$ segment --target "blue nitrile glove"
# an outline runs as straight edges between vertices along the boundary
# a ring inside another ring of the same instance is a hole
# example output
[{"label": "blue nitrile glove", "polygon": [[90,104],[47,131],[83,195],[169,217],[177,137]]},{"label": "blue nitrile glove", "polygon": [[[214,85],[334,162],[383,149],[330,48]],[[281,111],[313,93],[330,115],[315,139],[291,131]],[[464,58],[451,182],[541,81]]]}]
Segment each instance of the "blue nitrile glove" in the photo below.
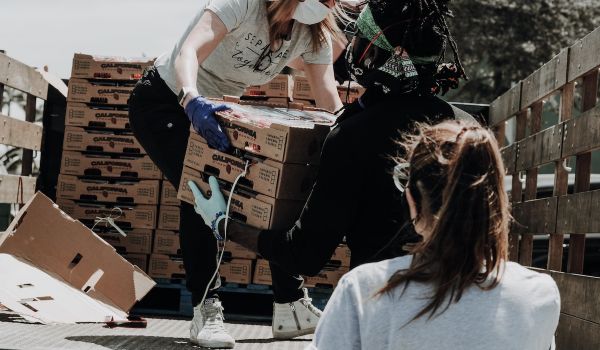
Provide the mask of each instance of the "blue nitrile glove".
[{"label": "blue nitrile glove", "polygon": [[188,185],[193,193],[195,200],[195,210],[203,219],[206,225],[211,228],[217,240],[223,240],[222,236],[219,234],[218,229],[219,222],[226,217],[226,202],[221,191],[217,179],[213,176],[209,176],[209,183],[211,191],[211,196],[208,200],[193,181],[188,181]]},{"label": "blue nitrile glove", "polygon": [[195,131],[199,133],[207,142],[210,147],[217,149],[220,151],[225,151],[231,146],[227,136],[219,124],[214,115],[215,112],[227,110],[230,108],[222,104],[216,105],[202,96],[198,96],[189,101],[185,108],[185,112],[192,124]]}]

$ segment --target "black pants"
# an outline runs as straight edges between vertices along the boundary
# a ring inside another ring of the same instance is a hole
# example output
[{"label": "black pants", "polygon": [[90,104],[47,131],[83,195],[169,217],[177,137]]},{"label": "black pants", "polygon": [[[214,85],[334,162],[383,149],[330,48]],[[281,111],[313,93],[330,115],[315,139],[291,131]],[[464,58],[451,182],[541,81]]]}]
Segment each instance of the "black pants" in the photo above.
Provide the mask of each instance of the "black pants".
[{"label": "black pants", "polygon": [[[136,137],[150,157],[174,186],[179,188],[185,152],[189,133],[190,123],[182,107],[178,104],[177,97],[161,78],[155,68],[147,70],[142,78],[136,85],[129,102],[129,115],[131,127]],[[180,228],[180,239],[188,290],[192,293],[194,301],[199,302],[208,284],[214,289],[217,281],[209,281],[216,268],[216,256],[217,250],[216,241],[209,227],[206,226],[201,216],[196,213],[192,205],[181,201]],[[274,295],[275,302],[284,303],[299,299],[302,295],[300,288],[303,282],[301,276],[294,276],[284,271],[276,265],[271,264]]]}]

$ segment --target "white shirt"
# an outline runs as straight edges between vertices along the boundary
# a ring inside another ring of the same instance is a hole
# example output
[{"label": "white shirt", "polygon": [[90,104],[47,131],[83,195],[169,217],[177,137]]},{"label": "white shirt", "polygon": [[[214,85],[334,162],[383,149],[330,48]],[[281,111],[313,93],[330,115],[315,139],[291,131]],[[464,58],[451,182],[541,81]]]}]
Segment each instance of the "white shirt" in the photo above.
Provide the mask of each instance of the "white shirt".
[{"label": "white shirt", "polygon": [[427,315],[407,324],[427,303],[427,292],[432,290],[431,286],[420,283],[411,282],[402,296],[403,285],[389,295],[373,297],[396,271],[408,268],[412,259],[412,255],[360,266],[344,276],[335,290],[320,320],[312,344],[306,348],[311,350],[382,349],[424,349],[541,350],[554,349],[554,334],[558,323],[560,310],[560,296],[556,284],[550,276],[534,272],[512,262],[506,263],[504,275],[498,286],[486,292],[475,285],[467,289],[458,303],[452,303],[445,312],[429,320]]}]

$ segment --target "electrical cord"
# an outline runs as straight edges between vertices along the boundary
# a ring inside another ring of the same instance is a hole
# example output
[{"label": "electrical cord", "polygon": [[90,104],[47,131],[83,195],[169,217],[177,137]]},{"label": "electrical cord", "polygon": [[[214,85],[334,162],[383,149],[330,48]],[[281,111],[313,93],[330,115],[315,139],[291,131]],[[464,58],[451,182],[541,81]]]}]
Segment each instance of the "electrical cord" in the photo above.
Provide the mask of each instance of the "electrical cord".
[{"label": "electrical cord", "polygon": [[[217,265],[214,272],[207,285],[200,303],[198,305],[203,304],[205,300],[211,285],[213,281],[216,277],[218,273],[224,255],[227,238],[227,232],[228,224],[230,217],[229,215],[230,211],[231,202],[234,191],[238,183],[241,178],[246,176],[250,161],[246,160],[244,171],[237,176],[231,188],[228,198],[225,216],[224,230],[223,237],[223,246],[219,248],[219,240],[216,241],[217,247],[217,255],[218,253]],[[216,229],[218,230],[218,226]]]}]

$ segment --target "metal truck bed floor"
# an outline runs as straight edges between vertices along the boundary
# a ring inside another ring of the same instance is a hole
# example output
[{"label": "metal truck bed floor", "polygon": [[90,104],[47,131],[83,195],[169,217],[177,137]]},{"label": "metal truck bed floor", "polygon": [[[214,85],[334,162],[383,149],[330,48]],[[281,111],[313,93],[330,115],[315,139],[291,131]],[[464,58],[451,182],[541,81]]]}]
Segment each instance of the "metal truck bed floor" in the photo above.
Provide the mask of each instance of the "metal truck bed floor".
[{"label": "metal truck bed floor", "polygon": [[[135,350],[139,349],[150,350],[168,350],[203,349],[188,342],[189,330],[189,320],[176,320],[156,318],[145,318],[148,322],[148,327],[144,329],[120,328],[107,328],[100,324],[52,325],[45,325],[28,323],[14,314],[6,312],[0,312],[0,349],[47,350],[70,349],[77,350]],[[277,341],[271,338],[271,327],[265,324],[229,323],[225,325],[237,342],[235,349],[239,350],[270,349],[281,349],[290,350],[303,349],[310,343],[311,335],[288,341]]]}]

